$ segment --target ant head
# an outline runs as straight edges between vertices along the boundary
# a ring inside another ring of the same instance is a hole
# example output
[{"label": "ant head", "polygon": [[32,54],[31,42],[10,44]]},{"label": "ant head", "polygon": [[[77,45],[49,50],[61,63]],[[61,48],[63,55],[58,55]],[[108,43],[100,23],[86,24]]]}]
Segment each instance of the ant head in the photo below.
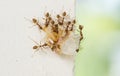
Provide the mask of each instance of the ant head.
[{"label": "ant head", "polygon": [[66,24],[70,25],[71,23],[71,21],[67,21],[69,22]]},{"label": "ant head", "polygon": [[37,19],[34,18],[32,19],[33,23],[37,23]]},{"label": "ant head", "polygon": [[34,47],[33,45],[33,49],[37,49],[39,47],[35,45]]},{"label": "ant head", "polygon": [[76,52],[79,52],[79,49],[76,49]]},{"label": "ant head", "polygon": [[81,25],[79,25],[79,29],[82,30],[83,28],[83,26]]},{"label": "ant head", "polygon": [[51,16],[50,15],[48,12],[44,15],[47,17]]},{"label": "ant head", "polygon": [[66,12],[64,12],[63,11],[62,16],[66,16]]},{"label": "ant head", "polygon": [[60,15],[58,13],[57,18],[60,18]]},{"label": "ant head", "polygon": [[74,25],[76,22],[75,18],[73,21]]}]

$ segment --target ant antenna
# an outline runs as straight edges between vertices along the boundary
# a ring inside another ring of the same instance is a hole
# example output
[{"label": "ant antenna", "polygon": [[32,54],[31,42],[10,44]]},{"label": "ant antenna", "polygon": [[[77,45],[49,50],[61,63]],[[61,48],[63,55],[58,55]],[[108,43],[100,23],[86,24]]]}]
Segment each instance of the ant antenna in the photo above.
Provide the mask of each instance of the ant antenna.
[{"label": "ant antenna", "polygon": [[39,43],[38,43],[30,37],[27,37],[35,43],[35,44],[39,45]]}]

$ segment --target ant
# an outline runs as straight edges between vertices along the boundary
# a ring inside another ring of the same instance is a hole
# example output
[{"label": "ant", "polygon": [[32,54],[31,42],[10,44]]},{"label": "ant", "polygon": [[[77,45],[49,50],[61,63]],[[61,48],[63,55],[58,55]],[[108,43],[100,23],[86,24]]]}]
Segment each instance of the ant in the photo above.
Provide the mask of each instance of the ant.
[{"label": "ant", "polygon": [[81,35],[80,40],[80,42],[83,38],[83,32],[82,34],[83,26],[81,25],[79,25],[80,33],[80,37]]},{"label": "ant", "polygon": [[[83,32],[82,34],[83,26],[81,25],[79,25],[80,34],[79,45],[80,43],[80,42],[83,38]],[[79,49],[76,49],[76,52],[79,52]]]},{"label": "ant", "polygon": [[35,25],[36,24],[39,28],[40,29],[42,30],[44,28],[39,24],[37,19],[33,18],[32,21]]}]

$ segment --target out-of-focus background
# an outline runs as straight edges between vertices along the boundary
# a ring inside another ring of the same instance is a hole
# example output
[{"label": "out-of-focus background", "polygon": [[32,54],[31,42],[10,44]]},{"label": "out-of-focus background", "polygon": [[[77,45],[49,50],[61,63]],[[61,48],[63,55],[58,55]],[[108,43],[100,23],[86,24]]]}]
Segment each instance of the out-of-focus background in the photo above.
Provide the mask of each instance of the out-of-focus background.
[{"label": "out-of-focus background", "polygon": [[84,34],[84,38],[82,42],[81,41],[80,51],[78,55],[77,54],[76,67],[75,71],[76,76],[120,76],[120,0],[77,0],[76,3],[77,7],[76,8],[76,15],[78,23],[84,25],[83,34]]}]

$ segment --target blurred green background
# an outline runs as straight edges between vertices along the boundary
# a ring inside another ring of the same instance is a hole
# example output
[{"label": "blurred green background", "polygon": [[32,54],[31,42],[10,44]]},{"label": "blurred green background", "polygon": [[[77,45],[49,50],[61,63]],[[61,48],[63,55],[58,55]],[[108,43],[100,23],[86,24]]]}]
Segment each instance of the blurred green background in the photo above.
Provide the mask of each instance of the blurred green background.
[{"label": "blurred green background", "polygon": [[84,26],[83,32],[84,38],[81,43],[80,46],[80,51],[77,56],[76,61],[76,63],[75,76],[120,76],[120,38],[120,0],[76,0],[76,15],[78,24],[80,24]]}]

